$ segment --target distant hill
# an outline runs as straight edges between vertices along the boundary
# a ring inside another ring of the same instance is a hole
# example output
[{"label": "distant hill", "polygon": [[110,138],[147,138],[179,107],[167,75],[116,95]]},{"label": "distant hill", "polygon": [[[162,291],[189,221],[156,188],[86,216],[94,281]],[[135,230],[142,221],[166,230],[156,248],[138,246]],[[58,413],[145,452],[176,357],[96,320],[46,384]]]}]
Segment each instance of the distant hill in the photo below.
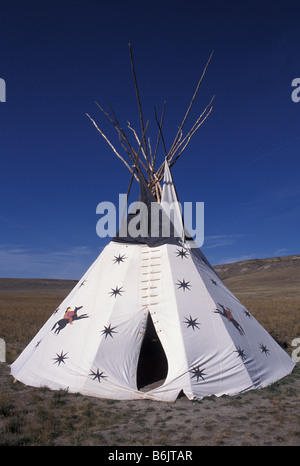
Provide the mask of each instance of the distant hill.
[{"label": "distant hill", "polygon": [[261,259],[256,259],[244,261],[236,262],[230,264],[226,264],[218,265],[214,267],[215,270],[222,279],[231,278],[237,275],[240,275],[256,273],[260,271],[272,271],[285,269],[287,268],[296,269],[298,270],[300,266],[300,255],[290,255],[292,256],[278,257],[269,258]]},{"label": "distant hill", "polygon": [[241,298],[257,298],[260,296],[264,298],[289,297],[291,298],[300,297],[300,255],[291,255],[293,256],[277,257],[251,260],[215,266],[214,269],[230,290],[235,293]]},{"label": "distant hill", "polygon": [[67,292],[73,288],[76,284],[77,280],[50,279],[10,278],[0,278],[0,292],[21,293],[44,293],[63,293]]}]

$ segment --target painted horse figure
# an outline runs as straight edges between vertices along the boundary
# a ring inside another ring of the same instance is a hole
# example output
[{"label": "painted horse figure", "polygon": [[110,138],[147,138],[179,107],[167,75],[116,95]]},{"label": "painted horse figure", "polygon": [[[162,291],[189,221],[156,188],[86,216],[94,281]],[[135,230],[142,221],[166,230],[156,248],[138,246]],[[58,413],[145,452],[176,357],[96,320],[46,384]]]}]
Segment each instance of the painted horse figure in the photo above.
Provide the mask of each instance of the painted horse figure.
[{"label": "painted horse figure", "polygon": [[57,321],[52,328],[51,331],[55,329],[54,333],[59,334],[59,333],[68,323],[72,324],[73,321],[82,319],[90,317],[86,314],[83,314],[79,316],[77,314],[78,310],[79,310],[84,306],[79,306],[81,307],[75,307],[74,311],[71,313],[72,315],[70,319],[70,314],[66,312],[64,318]]},{"label": "painted horse figure", "polygon": [[221,306],[223,310],[223,311],[218,310],[220,309],[216,309],[215,313],[219,313],[220,314],[224,317],[230,322],[234,325],[234,326],[239,332],[242,336],[245,333],[243,329],[239,323],[234,319],[230,310],[228,309],[230,308],[225,308],[222,304],[218,303],[220,307]]}]

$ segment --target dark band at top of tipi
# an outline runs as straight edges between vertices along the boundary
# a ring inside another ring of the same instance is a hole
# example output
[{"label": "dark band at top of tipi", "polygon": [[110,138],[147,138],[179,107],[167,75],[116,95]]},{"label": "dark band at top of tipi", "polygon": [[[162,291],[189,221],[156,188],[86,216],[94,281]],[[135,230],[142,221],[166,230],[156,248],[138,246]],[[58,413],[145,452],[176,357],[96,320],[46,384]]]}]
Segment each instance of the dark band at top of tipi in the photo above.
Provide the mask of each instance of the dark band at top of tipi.
[{"label": "dark band at top of tipi", "polygon": [[[167,151],[163,134],[163,124],[165,112],[166,102],[164,102],[161,116],[159,121],[155,108],[155,119],[158,129],[154,151],[151,144],[150,138],[147,138],[147,131],[149,124],[148,120],[145,125],[142,109],[140,95],[138,87],[131,45],[129,43],[129,48],[130,58],[140,118],[141,132],[139,136],[136,130],[128,122],[127,127],[133,134],[137,144],[137,148],[133,147],[125,131],[119,122],[110,103],[110,113],[104,110],[102,106],[96,101],[97,106],[113,125],[117,133],[122,150],[120,153],[100,128],[92,117],[88,113],[87,115],[101,135],[112,149],[115,154],[125,165],[131,173],[131,178],[128,189],[127,195],[128,195],[134,177],[139,183],[141,176],[158,202],[161,200],[161,183],[164,173],[164,167],[165,159],[168,163],[169,167],[172,167],[185,150],[194,135],[210,114],[213,108],[212,104],[215,96],[213,96],[189,130],[185,132],[185,128],[187,120],[213,54],[211,53],[202,73],[182,121],[178,129],[171,147]],[[157,160],[159,145],[163,144],[164,154],[164,161]]]}]

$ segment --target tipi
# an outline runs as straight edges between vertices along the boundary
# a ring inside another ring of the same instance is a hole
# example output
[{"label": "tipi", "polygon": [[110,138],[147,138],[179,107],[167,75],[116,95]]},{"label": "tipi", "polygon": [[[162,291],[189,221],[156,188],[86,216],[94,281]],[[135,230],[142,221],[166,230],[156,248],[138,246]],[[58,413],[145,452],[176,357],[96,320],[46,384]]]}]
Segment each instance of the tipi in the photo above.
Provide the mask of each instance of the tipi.
[{"label": "tipi", "polygon": [[[159,234],[151,235],[151,224],[145,216],[139,217],[141,235],[137,236],[130,234],[130,229],[125,228],[126,235],[118,234],[105,248],[82,278],[12,365],[11,372],[16,379],[31,386],[47,386],[52,389],[62,389],[103,398],[120,399],[148,399],[174,402],[181,391],[190,399],[199,399],[211,395],[233,395],[243,391],[267,386],[293,371],[294,362],[222,282],[198,247],[187,237],[179,208],[175,209],[168,238],[161,234],[161,224],[168,219],[168,213],[162,208],[158,228]],[[184,124],[203,77],[203,73],[186,115],[172,146],[159,170],[155,170],[157,147],[154,155],[144,136],[148,125],[144,126],[132,57],[131,48],[130,53],[141,117],[142,137],[138,142],[138,150],[134,151],[112,110],[112,116],[105,113],[113,123],[129,156],[132,166],[118,153],[101,130],[97,128],[131,172],[140,184],[140,201],[148,206],[154,203],[163,206],[173,203],[177,198],[169,167],[178,159],[191,137],[204,121],[212,109],[211,102],[184,138],[182,133]],[[137,385],[137,370],[141,363],[140,355],[146,331],[150,324],[161,342],[167,364],[166,379],[157,387],[144,391]],[[157,142],[163,139],[161,118]],[[124,222],[126,227],[135,216],[132,212]],[[163,177],[163,187],[159,185]]]}]

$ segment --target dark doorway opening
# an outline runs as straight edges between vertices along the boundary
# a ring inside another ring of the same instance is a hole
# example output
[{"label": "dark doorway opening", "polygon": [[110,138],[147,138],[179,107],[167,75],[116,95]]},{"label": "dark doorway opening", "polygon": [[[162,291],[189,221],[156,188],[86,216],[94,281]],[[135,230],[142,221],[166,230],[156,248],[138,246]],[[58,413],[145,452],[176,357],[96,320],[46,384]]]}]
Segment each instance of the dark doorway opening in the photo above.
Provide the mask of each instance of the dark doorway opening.
[{"label": "dark doorway opening", "polygon": [[[154,326],[151,316],[148,313],[147,325],[139,357],[137,372],[137,387],[139,390],[144,388],[147,386],[160,382],[158,386],[162,385],[167,376],[168,368],[167,358]],[[150,389],[155,387],[149,387]]]}]

